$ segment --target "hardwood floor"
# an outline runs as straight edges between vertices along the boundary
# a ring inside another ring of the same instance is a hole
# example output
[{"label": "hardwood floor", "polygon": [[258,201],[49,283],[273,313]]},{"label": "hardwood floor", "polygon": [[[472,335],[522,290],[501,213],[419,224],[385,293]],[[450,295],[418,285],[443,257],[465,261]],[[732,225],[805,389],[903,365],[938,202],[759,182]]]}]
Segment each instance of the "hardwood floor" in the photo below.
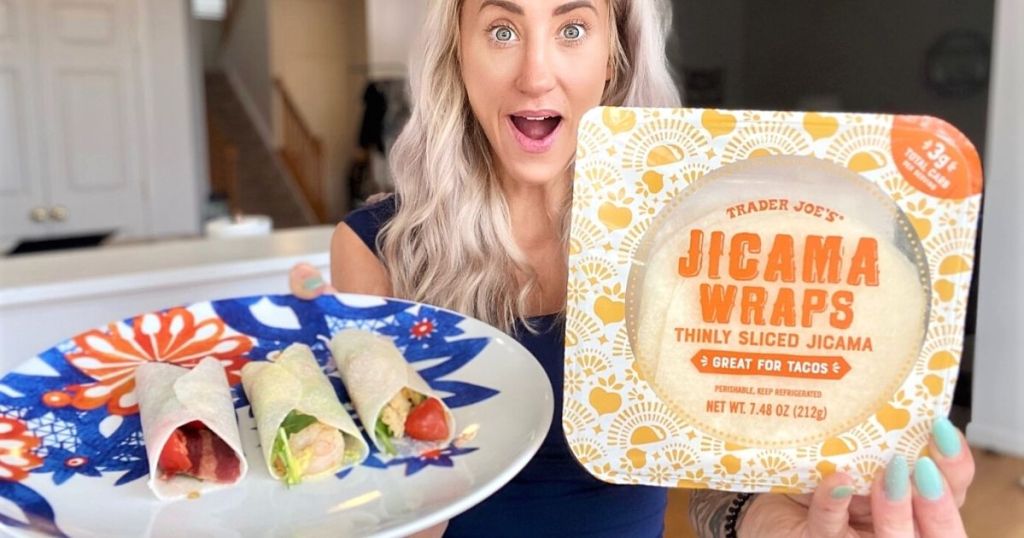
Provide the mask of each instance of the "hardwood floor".
[{"label": "hardwood floor", "polygon": [[1024,459],[992,453],[974,448],[973,452],[976,463],[976,477],[969,491],[961,511],[969,537],[981,538],[1024,537],[1024,486],[1021,482],[1024,477]]},{"label": "hardwood floor", "polygon": [[[976,465],[976,476],[961,512],[968,535],[973,538],[995,538],[1024,537],[1024,486],[1020,482],[1024,477],[1024,459],[1001,455],[978,449],[973,449]],[[668,513],[666,517],[666,538],[691,538],[696,537],[688,524],[687,513],[689,490],[670,490]]]}]

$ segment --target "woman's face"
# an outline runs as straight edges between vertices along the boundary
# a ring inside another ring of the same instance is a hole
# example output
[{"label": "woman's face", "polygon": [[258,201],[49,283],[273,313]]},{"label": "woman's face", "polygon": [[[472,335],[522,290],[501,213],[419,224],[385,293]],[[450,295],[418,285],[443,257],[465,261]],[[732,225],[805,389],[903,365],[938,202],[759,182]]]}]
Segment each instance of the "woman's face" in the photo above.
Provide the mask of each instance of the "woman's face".
[{"label": "woman's face", "polygon": [[610,27],[607,0],[464,0],[460,17],[461,71],[471,107],[489,141],[504,179],[530,185],[541,185],[561,177],[573,158],[579,119],[589,109],[599,105],[606,81],[610,78]]}]

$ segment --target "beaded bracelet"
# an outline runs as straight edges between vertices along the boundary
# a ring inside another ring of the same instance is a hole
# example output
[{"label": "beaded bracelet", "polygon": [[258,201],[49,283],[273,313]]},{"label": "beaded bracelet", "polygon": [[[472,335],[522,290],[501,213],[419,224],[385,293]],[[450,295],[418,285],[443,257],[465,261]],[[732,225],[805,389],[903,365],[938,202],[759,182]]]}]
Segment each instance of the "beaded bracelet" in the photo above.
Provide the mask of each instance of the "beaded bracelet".
[{"label": "beaded bracelet", "polygon": [[725,529],[726,531],[725,538],[737,538],[737,522],[743,507],[754,494],[748,493],[740,493],[731,503],[727,511],[727,516],[725,522]]}]

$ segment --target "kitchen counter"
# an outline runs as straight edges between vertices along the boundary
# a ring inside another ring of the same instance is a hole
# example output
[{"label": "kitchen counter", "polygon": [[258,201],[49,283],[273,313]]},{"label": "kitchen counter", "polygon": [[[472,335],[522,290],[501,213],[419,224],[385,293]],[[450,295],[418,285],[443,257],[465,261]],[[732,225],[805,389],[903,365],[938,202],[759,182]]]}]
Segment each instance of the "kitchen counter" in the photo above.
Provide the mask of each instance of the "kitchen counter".
[{"label": "kitchen counter", "polygon": [[169,307],[220,298],[288,292],[287,272],[297,262],[308,262],[329,275],[329,244],[333,226],[317,226],[277,231],[265,236],[222,239],[201,238],[22,255],[0,260],[0,373],[5,371],[64,339],[114,320]]}]

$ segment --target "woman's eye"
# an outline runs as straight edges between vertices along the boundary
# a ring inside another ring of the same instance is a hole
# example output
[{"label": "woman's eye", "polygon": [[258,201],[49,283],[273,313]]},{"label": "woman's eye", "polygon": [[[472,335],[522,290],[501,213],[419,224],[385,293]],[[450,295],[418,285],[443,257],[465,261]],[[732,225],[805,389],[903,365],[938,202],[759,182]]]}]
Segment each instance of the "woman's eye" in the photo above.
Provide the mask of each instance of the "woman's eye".
[{"label": "woman's eye", "polygon": [[585,30],[583,26],[579,24],[571,24],[566,26],[562,30],[561,35],[563,39],[575,41],[585,37]]},{"label": "woman's eye", "polygon": [[499,26],[491,29],[491,35],[494,40],[501,43],[507,43],[516,39],[516,34],[509,26]]}]

